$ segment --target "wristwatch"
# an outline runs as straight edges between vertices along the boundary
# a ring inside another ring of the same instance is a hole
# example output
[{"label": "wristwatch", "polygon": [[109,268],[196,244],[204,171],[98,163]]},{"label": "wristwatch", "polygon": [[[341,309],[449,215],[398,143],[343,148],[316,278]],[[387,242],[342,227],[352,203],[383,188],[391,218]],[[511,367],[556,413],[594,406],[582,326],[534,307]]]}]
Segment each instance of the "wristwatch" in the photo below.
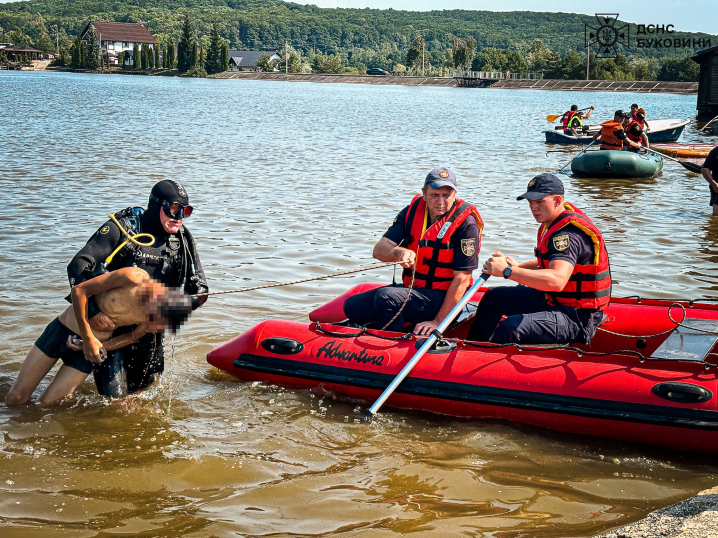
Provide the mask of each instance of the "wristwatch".
[{"label": "wristwatch", "polygon": [[504,279],[508,279],[511,275],[512,271],[512,267],[510,264],[504,269],[503,274]]}]

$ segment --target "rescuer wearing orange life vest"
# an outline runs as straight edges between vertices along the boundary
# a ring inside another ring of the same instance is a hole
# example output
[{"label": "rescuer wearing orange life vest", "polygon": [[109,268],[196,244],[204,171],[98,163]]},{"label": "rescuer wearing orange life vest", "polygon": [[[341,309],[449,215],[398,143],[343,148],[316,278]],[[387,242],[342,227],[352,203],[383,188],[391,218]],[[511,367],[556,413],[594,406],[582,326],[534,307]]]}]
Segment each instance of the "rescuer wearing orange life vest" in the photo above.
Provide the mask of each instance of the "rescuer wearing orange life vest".
[{"label": "rescuer wearing orange life vest", "polygon": [[515,281],[521,286],[513,287],[492,287],[483,296],[478,306],[475,318],[467,336],[467,340],[528,344],[569,343],[589,343],[610,301],[611,280],[608,256],[601,233],[587,216],[573,205],[564,202],[564,188],[560,180],[553,175],[544,173],[535,177],[529,182],[527,192],[516,199],[528,199],[530,209],[536,221],[540,223],[535,252],[536,258],[519,264],[516,260],[497,252],[483,265],[483,272]]},{"label": "rescuer wearing orange life vest", "polygon": [[622,110],[617,110],[614,115],[614,119],[601,123],[602,128],[600,132],[593,136],[594,141],[601,141],[600,149],[605,150],[612,150],[621,151],[625,146],[640,149],[640,144],[628,139],[624,130],[625,125],[624,120],[632,116]]},{"label": "rescuer wearing orange life vest", "polygon": [[382,262],[403,262],[402,284],[378,288],[351,297],[344,303],[344,313],[350,321],[365,326],[369,324],[392,331],[400,331],[406,322],[415,323],[414,334],[428,334],[433,332],[463,296],[472,283],[472,273],[478,266],[478,254],[483,223],[477,209],[472,205],[456,197],[456,178],[452,171],[444,167],[434,169],[427,175],[421,194],[414,197],[411,203],[398,214],[392,225],[374,247],[373,256]]}]

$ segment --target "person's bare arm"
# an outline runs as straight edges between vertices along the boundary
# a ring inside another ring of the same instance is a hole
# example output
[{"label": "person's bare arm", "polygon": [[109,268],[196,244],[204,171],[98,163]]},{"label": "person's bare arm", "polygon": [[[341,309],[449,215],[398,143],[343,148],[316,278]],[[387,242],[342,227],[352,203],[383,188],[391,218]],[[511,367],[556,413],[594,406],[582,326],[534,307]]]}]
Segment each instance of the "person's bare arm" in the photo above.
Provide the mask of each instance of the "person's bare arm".
[{"label": "person's bare arm", "polygon": [[373,257],[378,260],[384,262],[401,262],[402,267],[409,268],[415,264],[416,255],[414,251],[398,246],[397,244],[386,237],[382,237],[376,244],[373,250]]},{"label": "person's bare arm", "polygon": [[134,343],[147,333],[147,327],[145,323],[140,323],[131,333],[127,333],[111,338],[103,343],[103,348],[107,351],[113,351],[125,347]]},{"label": "person's bare arm", "polygon": [[[560,292],[564,288],[573,272],[574,265],[564,260],[555,260],[549,262],[549,267],[546,269],[537,269],[530,267],[512,267],[512,272],[509,279],[518,283],[541,291],[554,292]],[[499,252],[490,257],[483,267],[483,272],[487,273],[493,276],[503,276],[503,271],[508,265],[507,258]]]},{"label": "person's bare arm", "polygon": [[645,148],[649,148],[650,146],[649,141],[647,135],[644,130],[641,136],[643,145]]},{"label": "person's bare arm", "polygon": [[702,168],[701,173],[705,180],[709,183],[710,189],[714,192],[718,192],[718,182],[714,179],[710,168]]},{"label": "person's bare arm", "polygon": [[101,363],[104,359],[102,350],[103,345],[94,335],[88,321],[87,315],[88,311],[87,306],[88,297],[102,293],[111,289],[124,286],[130,283],[137,284],[142,281],[142,273],[146,276],[144,272],[136,268],[122,268],[122,269],[101,275],[77,285],[72,290],[72,304],[79,330],[83,343],[83,352],[87,360],[94,363]]},{"label": "person's bare arm", "polygon": [[453,279],[447,291],[441,307],[434,320],[418,323],[413,332],[418,335],[428,335],[436,329],[456,305],[470,287],[472,271],[455,271]]}]

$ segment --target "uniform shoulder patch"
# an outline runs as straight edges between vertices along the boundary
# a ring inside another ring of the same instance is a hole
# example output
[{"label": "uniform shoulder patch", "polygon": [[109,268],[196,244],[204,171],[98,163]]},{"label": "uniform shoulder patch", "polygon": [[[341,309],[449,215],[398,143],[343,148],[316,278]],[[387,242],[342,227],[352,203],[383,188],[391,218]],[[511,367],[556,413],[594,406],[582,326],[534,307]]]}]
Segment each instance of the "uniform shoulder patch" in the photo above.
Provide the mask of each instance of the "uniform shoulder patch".
[{"label": "uniform shoulder patch", "polygon": [[461,240],[461,250],[464,255],[468,257],[473,256],[476,251],[476,238],[466,238]]},{"label": "uniform shoulder patch", "polygon": [[110,230],[110,228],[107,224],[100,229],[100,234],[107,234]]},{"label": "uniform shoulder patch", "polygon": [[562,235],[557,235],[552,238],[554,248],[558,251],[562,251],[566,250],[569,246],[570,242],[570,237],[567,233]]}]

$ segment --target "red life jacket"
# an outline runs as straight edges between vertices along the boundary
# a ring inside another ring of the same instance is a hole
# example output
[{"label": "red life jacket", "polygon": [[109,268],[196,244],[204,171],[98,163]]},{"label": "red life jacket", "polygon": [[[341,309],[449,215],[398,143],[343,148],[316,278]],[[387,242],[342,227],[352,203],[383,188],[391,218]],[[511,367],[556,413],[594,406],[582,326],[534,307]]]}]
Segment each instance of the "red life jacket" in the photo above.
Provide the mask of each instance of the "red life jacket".
[{"label": "red life jacket", "polygon": [[573,225],[585,233],[591,238],[594,248],[594,256],[591,264],[575,264],[572,274],[564,288],[559,292],[546,292],[547,303],[554,306],[560,305],[583,309],[603,310],[609,305],[611,290],[611,280],[609,258],[602,235],[590,219],[579,209],[565,202],[566,211],[562,213],[549,225],[543,225],[538,230],[536,255],[540,267],[544,269],[549,267],[548,252],[549,240],[557,231],[569,225]]},{"label": "red life jacket", "polygon": [[[480,250],[481,233],[483,228],[483,222],[477,209],[473,205],[457,198],[453,207],[439,220],[427,228],[429,216],[423,197],[420,193],[412,201],[407,212],[405,224],[406,228],[410,233],[409,243],[404,247],[416,253],[416,270],[414,282],[414,287],[432,289],[447,290],[454,276],[453,266],[454,254],[454,246],[451,241],[452,236],[458,227],[465,221],[468,216],[473,216],[476,221],[479,231],[478,243],[475,247],[476,251]],[[413,272],[412,268],[405,268],[402,275],[404,287],[409,287]]]},{"label": "red life jacket", "polygon": [[601,144],[599,149],[606,150],[621,150],[623,147],[623,140],[614,135],[614,131],[622,128],[621,124],[612,120],[610,120],[605,122],[601,123],[602,127],[600,138]]},{"label": "red life jacket", "polygon": [[563,129],[564,131],[568,130],[568,126],[570,121],[577,112],[578,111],[566,111],[562,117],[562,121]]},{"label": "red life jacket", "polygon": [[642,130],[645,125],[637,119],[633,119],[625,130],[627,138],[636,143],[640,145],[642,144],[642,137],[632,132],[633,124],[638,125]]}]

